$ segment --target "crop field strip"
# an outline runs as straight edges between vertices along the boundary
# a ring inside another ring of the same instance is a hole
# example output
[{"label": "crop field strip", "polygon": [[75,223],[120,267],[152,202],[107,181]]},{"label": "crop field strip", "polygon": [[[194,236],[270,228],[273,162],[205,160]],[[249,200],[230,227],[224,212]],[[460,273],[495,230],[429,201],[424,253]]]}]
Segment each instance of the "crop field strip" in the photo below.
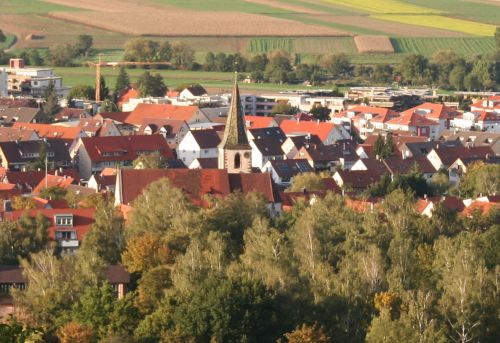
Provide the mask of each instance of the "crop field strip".
[{"label": "crop field strip", "polygon": [[394,48],[389,37],[385,36],[355,36],[354,39],[357,49],[359,53],[394,53]]},{"label": "crop field strip", "polygon": [[496,48],[495,39],[491,37],[482,37],[480,38],[392,38],[391,41],[395,49],[395,53],[402,53],[406,54],[411,53],[422,54],[428,56],[440,50],[451,50],[459,54],[465,55],[484,54],[494,52]]}]

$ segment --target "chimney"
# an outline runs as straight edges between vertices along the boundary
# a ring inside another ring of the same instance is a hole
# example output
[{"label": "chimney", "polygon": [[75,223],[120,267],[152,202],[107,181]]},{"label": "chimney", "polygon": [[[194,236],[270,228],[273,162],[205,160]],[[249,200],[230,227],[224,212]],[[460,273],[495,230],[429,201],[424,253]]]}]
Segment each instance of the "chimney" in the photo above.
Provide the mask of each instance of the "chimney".
[{"label": "chimney", "polygon": [[306,187],[302,187],[302,188],[301,190],[304,195],[305,193],[306,195],[307,191]]},{"label": "chimney", "polygon": [[320,122],[319,118],[318,120],[317,118],[317,124],[319,127]]}]

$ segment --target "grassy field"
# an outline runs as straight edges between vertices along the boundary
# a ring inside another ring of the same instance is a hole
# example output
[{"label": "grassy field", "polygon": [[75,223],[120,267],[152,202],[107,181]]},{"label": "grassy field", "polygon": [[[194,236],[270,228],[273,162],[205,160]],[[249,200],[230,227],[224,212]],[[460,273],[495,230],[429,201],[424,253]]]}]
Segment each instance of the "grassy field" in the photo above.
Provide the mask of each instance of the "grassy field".
[{"label": "grassy field", "polygon": [[269,38],[257,38],[251,39],[248,43],[247,52],[251,54],[259,54],[266,53],[273,50],[282,50],[290,52],[295,52],[294,40],[290,38]]},{"label": "grassy field", "polygon": [[[180,85],[192,83],[201,83],[205,88],[230,91],[234,83],[234,73],[230,72],[215,72],[193,71],[163,70],[149,70],[152,74],[160,73],[169,88],[175,88]],[[55,73],[59,76],[63,77],[63,84],[67,86],[73,86],[81,84],[86,84],[93,85],[95,82],[95,69],[88,67],[75,67],[71,68],[55,68]],[[326,86],[318,87],[307,87],[298,85],[262,84],[258,83],[254,84],[250,84],[240,83],[240,88],[246,91],[252,91],[256,92],[263,91],[277,91],[301,89],[324,89]],[[102,69],[102,73],[109,88],[113,88],[115,84],[119,69],[114,69],[109,68]],[[136,81],[139,75],[146,71],[143,69],[126,69],[132,82]]]},{"label": "grassy field", "polygon": [[434,53],[440,50],[451,50],[459,54],[465,55],[484,54],[495,51],[495,39],[488,37],[483,38],[397,38],[391,40],[396,52],[399,53],[415,53],[430,56]]}]

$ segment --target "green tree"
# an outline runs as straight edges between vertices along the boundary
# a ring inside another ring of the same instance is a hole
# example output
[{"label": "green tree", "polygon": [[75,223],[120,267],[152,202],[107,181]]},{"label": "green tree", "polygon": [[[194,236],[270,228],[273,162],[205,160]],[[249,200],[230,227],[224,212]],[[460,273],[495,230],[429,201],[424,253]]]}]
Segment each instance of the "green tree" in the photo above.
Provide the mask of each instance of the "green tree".
[{"label": "green tree", "polygon": [[449,78],[449,82],[452,87],[457,90],[461,90],[464,89],[464,81],[466,73],[466,71],[465,66],[461,65],[458,65],[454,66],[450,73]]},{"label": "green tree", "polygon": [[322,105],[317,105],[315,104],[311,110],[310,109],[310,113],[314,116],[315,119],[322,121],[329,121],[330,119],[330,115],[331,111],[328,107],[320,106]]},{"label": "green tree", "polygon": [[160,74],[152,75],[148,72],[145,72],[139,77],[138,82],[138,88],[142,97],[148,97],[146,96],[157,97],[164,97],[168,89],[164,82],[162,77]]},{"label": "green tree", "polygon": [[185,43],[181,42],[175,42],[172,47],[172,63],[176,68],[181,69],[186,69],[190,68],[195,61],[195,52],[190,46]]},{"label": "green tree", "polygon": [[296,107],[292,107],[288,102],[280,101],[275,105],[274,105],[271,111],[271,115],[282,114],[293,115],[298,113],[300,110]]},{"label": "green tree", "polygon": [[299,192],[304,190],[316,191],[325,190],[325,186],[323,180],[323,175],[316,173],[300,173],[294,177],[291,186],[286,191],[293,192]]},{"label": "green tree", "polygon": [[109,89],[106,84],[104,76],[101,75],[100,78],[100,96],[101,100],[103,100],[109,97]]},{"label": "green tree", "polygon": [[68,99],[71,101],[73,99],[81,99],[94,100],[95,98],[95,88],[89,85],[78,85],[73,87],[72,87],[68,95]]},{"label": "green tree", "polygon": [[46,188],[42,188],[39,195],[41,198],[49,200],[60,200],[64,199],[67,193],[67,190],[61,187],[57,186],[53,186]]},{"label": "green tree", "polygon": [[38,116],[37,115],[37,120],[43,123],[49,123],[53,121],[54,116],[60,109],[58,98],[55,88],[54,83],[50,82],[48,87],[44,90],[44,101],[42,105],[42,110]]},{"label": "green tree", "polygon": [[73,46],[68,44],[66,45],[57,45],[53,46],[49,49],[48,56],[49,56],[48,60],[52,66],[61,67],[66,67],[71,66],[73,62],[73,58],[75,57],[75,50]]},{"label": "green tree", "polygon": [[88,56],[92,48],[93,44],[93,37],[89,35],[83,34],[84,35],[80,35],[77,37],[77,41],[74,48],[77,52],[80,55],[84,56]]},{"label": "green tree", "polygon": [[158,153],[154,153],[152,154],[139,154],[139,155],[133,162],[133,167],[136,169],[161,169],[165,167],[166,163],[166,162],[163,156],[162,156]]},{"label": "green tree", "polygon": [[151,183],[136,199],[133,204],[133,209],[127,222],[126,228],[129,235],[135,235],[145,233],[149,233],[164,234],[171,229],[182,216],[192,210],[192,205],[186,198],[183,192],[177,188],[172,186],[169,180],[165,178]]},{"label": "green tree", "polygon": [[422,76],[425,74],[428,64],[428,59],[421,55],[411,54],[412,55],[405,56],[402,61],[400,68],[401,73],[404,80],[409,83],[415,85],[420,84],[424,81]]},{"label": "green tree", "polygon": [[121,67],[115,84],[114,92],[115,98],[118,98],[123,92],[129,88],[130,84],[130,80],[129,76],[124,67]]},{"label": "green tree", "polygon": [[272,82],[277,83],[287,82],[288,80],[287,76],[290,71],[292,71],[292,66],[289,58],[281,55],[277,55],[270,58],[265,68],[264,74],[265,78]]},{"label": "green tree", "polygon": [[121,254],[125,247],[124,228],[124,220],[121,213],[113,206],[112,199],[107,199],[100,197],[96,204],[95,221],[90,230],[85,236],[82,243],[81,250],[85,252],[90,251],[101,257],[107,264],[115,264],[119,263]]},{"label": "green tree", "polygon": [[320,64],[332,77],[336,79],[349,76],[351,73],[352,68],[348,56],[344,54],[340,53],[341,54],[332,54],[324,56],[321,60]]},{"label": "green tree", "polygon": [[268,342],[275,341],[279,336],[279,326],[276,319],[278,314],[276,300],[266,290],[263,286],[257,283],[214,277],[206,280],[190,295],[179,300],[179,304],[174,310],[172,316],[173,326],[179,328],[182,332],[198,341],[208,342],[212,340],[223,342],[235,341],[258,342]]},{"label": "green tree", "polygon": [[0,28],[0,43],[1,43],[5,42],[7,38],[3,31]]}]

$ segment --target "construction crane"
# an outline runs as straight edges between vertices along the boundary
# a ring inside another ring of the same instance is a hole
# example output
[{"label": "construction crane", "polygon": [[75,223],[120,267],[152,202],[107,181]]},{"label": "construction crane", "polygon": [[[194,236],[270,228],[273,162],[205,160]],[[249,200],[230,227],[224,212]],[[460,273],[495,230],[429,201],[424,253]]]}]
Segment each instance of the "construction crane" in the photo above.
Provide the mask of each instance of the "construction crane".
[{"label": "construction crane", "polygon": [[95,67],[96,69],[95,98],[97,102],[101,101],[100,89],[101,85],[101,67],[110,67],[114,68],[120,66],[134,66],[157,65],[161,65],[172,66],[171,62],[164,62],[160,61],[156,62],[137,62],[127,61],[109,62],[105,62],[101,61],[102,54],[98,54],[98,62],[90,62],[92,61],[85,62],[91,67]]}]

